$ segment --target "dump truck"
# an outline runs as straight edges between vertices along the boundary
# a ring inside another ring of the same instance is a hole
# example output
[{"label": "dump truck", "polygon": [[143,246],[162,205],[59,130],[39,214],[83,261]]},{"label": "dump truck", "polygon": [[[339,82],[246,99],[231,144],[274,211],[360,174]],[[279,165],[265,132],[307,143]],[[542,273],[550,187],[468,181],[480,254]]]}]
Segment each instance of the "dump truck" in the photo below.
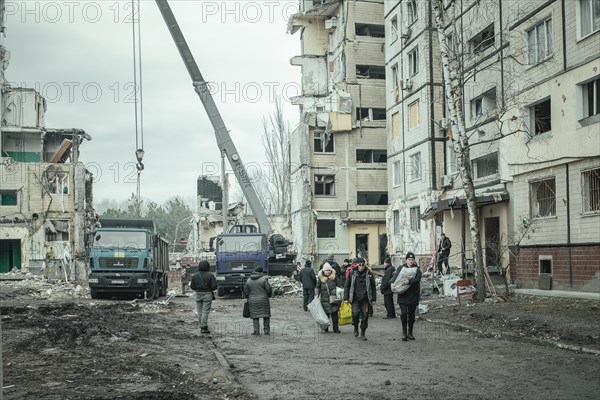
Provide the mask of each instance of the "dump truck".
[{"label": "dump truck", "polygon": [[138,218],[100,218],[99,222],[101,227],[96,228],[93,234],[90,256],[90,273],[88,280],[91,296],[94,299],[120,294],[136,294],[147,299],[151,299],[166,295],[168,287],[169,253],[168,242],[156,233],[155,223],[150,219]]}]

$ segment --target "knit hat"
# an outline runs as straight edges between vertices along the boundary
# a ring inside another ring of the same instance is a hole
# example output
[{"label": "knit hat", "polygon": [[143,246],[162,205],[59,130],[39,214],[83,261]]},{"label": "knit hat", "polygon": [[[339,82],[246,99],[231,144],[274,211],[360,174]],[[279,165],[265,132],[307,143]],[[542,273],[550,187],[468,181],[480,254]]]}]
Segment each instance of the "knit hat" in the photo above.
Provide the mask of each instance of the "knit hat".
[{"label": "knit hat", "polygon": [[405,258],[405,259],[409,259],[410,258],[415,259],[415,256],[413,252],[407,252]]},{"label": "knit hat", "polygon": [[257,266],[259,267],[256,267],[254,271],[258,273],[263,273],[263,267],[261,266]]},{"label": "knit hat", "polygon": [[333,269],[330,264],[326,262],[323,267],[322,270],[325,271],[333,271]]},{"label": "knit hat", "polygon": [[201,271],[209,271],[210,267],[210,265],[208,261],[206,260],[201,260],[198,265],[198,270]]},{"label": "knit hat", "polygon": [[306,260],[305,265],[305,267],[307,267],[311,268],[312,266],[312,262],[310,260]]},{"label": "knit hat", "polygon": [[362,258],[353,258],[352,260],[352,264],[364,264],[365,262],[366,261]]}]

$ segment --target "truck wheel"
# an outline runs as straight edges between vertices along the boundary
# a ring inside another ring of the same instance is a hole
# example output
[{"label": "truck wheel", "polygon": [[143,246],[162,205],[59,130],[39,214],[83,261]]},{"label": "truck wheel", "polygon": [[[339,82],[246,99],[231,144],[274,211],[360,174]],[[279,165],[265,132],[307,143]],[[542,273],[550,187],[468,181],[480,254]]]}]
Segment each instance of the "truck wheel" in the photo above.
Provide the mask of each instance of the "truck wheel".
[{"label": "truck wheel", "polygon": [[146,299],[148,299],[148,300],[157,298],[158,292],[157,294],[158,289],[156,281],[153,279],[151,279],[148,284],[148,288],[146,290]]},{"label": "truck wheel", "polygon": [[99,299],[100,297],[97,291],[95,290],[90,290],[90,295],[92,299]]},{"label": "truck wheel", "polygon": [[165,275],[164,278],[164,295],[166,296],[168,294],[168,290],[169,284],[168,275]]},{"label": "truck wheel", "polygon": [[223,297],[225,295],[224,288],[222,287],[218,287],[217,290],[217,294],[219,297]]},{"label": "truck wheel", "polygon": [[155,280],[153,280],[154,292],[154,294],[152,298],[155,299],[159,297],[159,285],[157,281]]},{"label": "truck wheel", "polygon": [[166,289],[165,288],[165,276],[164,276],[160,279],[160,283],[158,285],[158,297],[163,297],[165,294]]}]

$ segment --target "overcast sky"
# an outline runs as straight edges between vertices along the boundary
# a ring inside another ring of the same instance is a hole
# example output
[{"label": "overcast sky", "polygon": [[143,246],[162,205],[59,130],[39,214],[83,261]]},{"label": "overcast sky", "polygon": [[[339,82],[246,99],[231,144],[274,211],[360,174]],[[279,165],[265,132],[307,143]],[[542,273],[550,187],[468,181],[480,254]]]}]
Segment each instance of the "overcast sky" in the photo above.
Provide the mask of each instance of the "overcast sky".
[{"label": "overcast sky", "polygon": [[[46,124],[47,128],[77,128],[85,130],[94,139],[82,145],[82,160],[95,175],[94,194],[96,202],[107,199],[124,200],[136,191],[135,154],[136,142],[133,94],[133,57],[130,1],[103,0],[97,1],[6,1],[6,46],[12,55],[6,74],[7,80],[16,86],[36,88],[47,100]],[[300,36],[286,33],[288,17],[298,11],[297,1],[222,1],[179,0],[169,2],[205,79],[216,84],[215,102],[245,163],[264,163],[264,153],[261,142],[263,117],[274,111],[274,94],[284,97],[286,119],[295,127],[298,120],[298,108],[289,104],[289,97],[299,94],[300,69],[289,64],[290,58],[300,54]],[[141,22],[145,168],[142,174],[141,194],[143,198],[162,203],[177,194],[189,200],[196,196],[196,177],[210,171],[219,174],[220,159],[212,127],[194,90],[187,72],[154,1],[142,0],[140,16]]]}]

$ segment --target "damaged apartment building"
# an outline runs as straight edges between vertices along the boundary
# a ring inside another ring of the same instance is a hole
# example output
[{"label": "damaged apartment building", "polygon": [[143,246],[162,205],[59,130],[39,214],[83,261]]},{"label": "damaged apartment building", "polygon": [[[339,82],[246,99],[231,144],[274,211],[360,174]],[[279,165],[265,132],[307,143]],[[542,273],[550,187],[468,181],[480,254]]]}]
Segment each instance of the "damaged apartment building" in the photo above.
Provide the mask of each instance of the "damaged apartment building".
[{"label": "damaged apartment building", "polygon": [[[3,69],[1,79],[2,89],[0,99],[1,120],[0,143],[1,156],[0,169],[0,272],[5,273],[14,270],[42,275],[50,278],[71,281],[85,279],[88,256],[87,239],[96,222],[96,214],[92,206],[92,175],[79,160],[80,147],[84,141],[92,139],[85,131],[74,129],[46,129],[44,120],[46,105],[44,98],[33,89],[11,87],[5,82]],[[1,48],[5,67],[8,53]]]},{"label": "damaged apartment building", "polygon": [[447,17],[444,31],[450,58],[454,57],[461,68],[462,101],[460,107],[470,146],[470,155],[485,266],[496,271],[510,267],[511,278],[523,287],[535,287],[551,278],[553,288],[584,289],[600,276],[597,260],[600,256],[600,18],[599,2],[586,0],[509,2],[497,0],[442,1],[438,0],[385,1],[388,132],[388,160],[390,175],[390,198],[388,228],[392,252],[414,251],[422,258],[432,256],[442,231],[453,241],[449,264],[464,267],[472,256],[464,189],[459,172],[442,79],[440,40],[435,25],[434,3],[441,4]]},{"label": "damaged apartment building", "polygon": [[322,259],[329,254],[334,254],[338,260],[348,257],[363,256],[371,264],[383,263],[387,244],[385,214],[388,202],[387,187],[387,173],[384,32],[383,1],[349,1],[301,0],[298,13],[289,19],[289,31],[300,35],[302,54],[292,58],[291,64],[301,68],[302,93],[291,101],[300,108],[300,124],[290,136],[292,200],[291,210],[293,239],[299,259]]}]

